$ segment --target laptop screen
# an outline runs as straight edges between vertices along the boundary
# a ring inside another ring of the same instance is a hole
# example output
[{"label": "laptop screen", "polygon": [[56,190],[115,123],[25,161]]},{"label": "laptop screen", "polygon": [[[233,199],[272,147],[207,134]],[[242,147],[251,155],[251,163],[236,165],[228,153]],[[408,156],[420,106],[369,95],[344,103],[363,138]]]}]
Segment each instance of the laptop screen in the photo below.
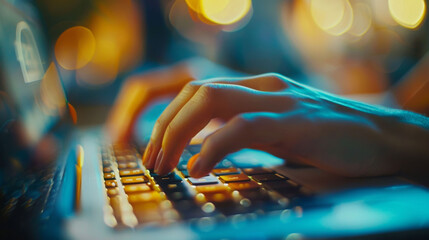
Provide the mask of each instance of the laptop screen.
[{"label": "laptop screen", "polygon": [[[36,15],[28,5],[26,6],[14,6],[4,0],[0,0],[0,63],[1,97],[0,99],[2,115],[1,120],[2,132],[10,122],[17,121],[22,128],[26,139],[30,146],[35,144],[58,118],[64,110],[66,103],[63,89],[54,63],[51,62],[45,48],[42,30],[35,17]],[[23,8],[27,12],[22,12]]]}]

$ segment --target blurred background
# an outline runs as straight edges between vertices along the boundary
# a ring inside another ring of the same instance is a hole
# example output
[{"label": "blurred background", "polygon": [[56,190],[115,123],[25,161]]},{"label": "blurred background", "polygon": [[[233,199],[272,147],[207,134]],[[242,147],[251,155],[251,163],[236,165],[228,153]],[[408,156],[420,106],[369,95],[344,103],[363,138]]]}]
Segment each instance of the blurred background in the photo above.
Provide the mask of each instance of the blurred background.
[{"label": "blurred background", "polygon": [[[214,71],[219,74],[201,74],[201,76],[229,76],[228,68],[231,74],[256,74],[276,72],[306,84],[337,94],[351,96],[365,96],[365,101],[400,107],[429,115],[429,26],[427,18],[427,1],[422,0],[130,0],[1,0],[0,13],[0,73],[0,187],[12,186],[0,194],[0,204],[9,191],[15,195],[16,186],[33,182],[33,176],[25,172],[23,182],[19,173],[29,161],[42,168],[53,162],[64,148],[62,140],[74,122],[84,126],[104,122],[123,83],[134,76],[154,69],[165,68],[179,62],[191,63],[199,72]],[[7,214],[17,217],[18,227],[37,226],[31,218],[24,219],[10,207]],[[39,172],[39,176],[50,182],[51,172]],[[24,190],[11,198],[14,207]],[[59,116],[65,116],[66,126],[57,123]],[[45,135],[54,125],[59,128]],[[42,22],[42,30],[37,22],[40,18]]]},{"label": "blurred background", "polygon": [[195,57],[201,57],[245,74],[258,74],[268,72],[276,72],[310,85],[338,94],[372,94],[385,92],[404,78],[429,50],[429,30],[427,18],[427,4],[425,0],[274,0],[267,1],[255,0],[142,0],[138,1],[88,0],[38,0],[33,3],[40,13],[52,53],[71,102],[90,104],[108,105],[113,101],[124,79],[131,74],[157,66],[164,66]]}]

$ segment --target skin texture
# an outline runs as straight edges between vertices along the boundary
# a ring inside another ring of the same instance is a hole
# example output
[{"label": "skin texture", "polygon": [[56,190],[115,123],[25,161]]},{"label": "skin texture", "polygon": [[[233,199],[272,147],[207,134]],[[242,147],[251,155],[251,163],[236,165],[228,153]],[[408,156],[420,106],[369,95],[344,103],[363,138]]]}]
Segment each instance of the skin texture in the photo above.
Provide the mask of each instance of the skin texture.
[{"label": "skin texture", "polygon": [[204,139],[200,154],[194,158],[193,163],[188,165],[191,177],[201,177],[210,172],[215,165],[228,154],[244,148],[250,148],[262,150],[289,161],[311,165],[339,175],[351,177],[374,176],[398,173],[417,175],[428,166],[429,152],[429,121],[426,117],[407,111],[384,108],[342,98],[298,83],[278,74],[266,74],[257,76],[242,78],[220,78],[189,82],[185,86],[157,120],[149,143],[143,157],[143,165],[161,175],[170,172],[177,164],[181,154],[191,138],[203,128],[212,119],[217,118],[225,121],[225,125]]}]

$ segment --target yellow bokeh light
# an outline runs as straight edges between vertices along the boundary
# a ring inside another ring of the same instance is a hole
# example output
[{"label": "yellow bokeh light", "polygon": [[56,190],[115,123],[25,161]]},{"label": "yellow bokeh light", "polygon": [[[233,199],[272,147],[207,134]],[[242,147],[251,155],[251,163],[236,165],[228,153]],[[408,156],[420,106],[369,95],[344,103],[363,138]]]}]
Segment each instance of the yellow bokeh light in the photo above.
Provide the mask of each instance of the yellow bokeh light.
[{"label": "yellow bokeh light", "polygon": [[424,0],[389,0],[388,3],[390,13],[395,21],[402,26],[412,29],[418,27],[423,20],[425,16],[426,10],[426,5]]},{"label": "yellow bokeh light", "polygon": [[94,35],[96,47],[92,58],[89,63],[76,71],[76,79],[79,84],[85,87],[100,87],[112,83],[117,77],[119,73],[129,70],[141,60],[144,49],[144,40],[142,31],[144,26],[134,1],[127,0],[125,1],[103,1],[98,3],[97,7],[99,11],[94,13],[89,20],[88,26]]},{"label": "yellow bokeh light", "polygon": [[351,27],[353,23],[354,17],[353,10],[349,1],[345,0],[344,2],[343,0],[344,8],[344,12],[343,16],[341,20],[338,24],[331,28],[324,30],[327,32],[332,35],[337,36],[339,36],[343,34],[348,31]]},{"label": "yellow bokeh light", "polygon": [[65,69],[69,70],[73,70],[78,69],[86,65],[92,58],[94,54],[96,45],[94,36],[91,31],[87,28],[81,26],[77,26],[68,29],[61,34],[57,41],[55,45],[55,56],[59,65]]},{"label": "yellow bokeh light", "polygon": [[200,6],[201,0],[186,0],[186,2],[189,8],[190,8],[194,11],[198,13],[200,12]]},{"label": "yellow bokeh light", "polygon": [[364,35],[369,29],[372,23],[372,19],[371,10],[369,6],[367,4],[363,3],[358,3],[354,8],[354,19],[353,24],[349,31],[349,33],[355,36],[359,37]]},{"label": "yellow bokeh light", "polygon": [[336,26],[340,23],[343,18],[346,6],[345,0],[328,0],[330,1],[322,0],[312,0],[310,5],[311,11],[312,16],[315,22],[321,29],[326,30],[330,29]]},{"label": "yellow bokeh light", "polygon": [[203,16],[214,23],[224,25],[228,25],[237,22],[243,18],[248,13],[251,8],[252,4],[251,0],[201,0],[200,3],[201,12]]}]

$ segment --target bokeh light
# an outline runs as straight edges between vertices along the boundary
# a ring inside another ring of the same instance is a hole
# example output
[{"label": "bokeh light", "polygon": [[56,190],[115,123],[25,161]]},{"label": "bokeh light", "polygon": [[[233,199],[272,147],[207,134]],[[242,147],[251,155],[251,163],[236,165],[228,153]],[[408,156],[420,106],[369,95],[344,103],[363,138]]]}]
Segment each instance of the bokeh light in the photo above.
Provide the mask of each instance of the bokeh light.
[{"label": "bokeh light", "polygon": [[332,28],[326,29],[326,32],[335,36],[339,36],[347,32],[351,27],[353,23],[354,17],[352,6],[348,0],[344,0],[343,3],[344,8],[343,15],[343,16],[340,22]]},{"label": "bokeh light", "polygon": [[65,69],[69,70],[73,70],[78,69],[86,65],[92,58],[94,54],[96,45],[94,36],[91,31],[87,28],[81,26],[77,26],[68,29],[61,34],[57,41],[55,45],[55,56],[59,65]]},{"label": "bokeh light", "polygon": [[348,32],[353,35],[358,37],[362,36],[368,31],[371,26],[372,22],[372,16],[370,7],[367,4],[363,3],[357,3],[354,7],[353,9],[354,13],[354,18],[353,23],[349,31]]},{"label": "bokeh light", "polygon": [[197,12],[193,12],[193,9],[189,5],[189,3],[182,0],[176,0],[173,4],[170,9],[169,16],[169,20],[172,25],[177,31],[181,35],[189,40],[202,44],[205,44],[207,51],[210,51],[210,47],[215,46],[215,35],[219,33],[222,29],[220,25],[209,24],[208,22],[204,22],[200,16]]},{"label": "bokeh light", "polygon": [[43,105],[43,109],[46,114],[53,115],[62,114],[62,113],[66,107],[66,97],[64,92],[63,87],[59,78],[59,75],[55,65],[52,61],[51,63],[46,71],[44,76],[42,79],[40,87],[40,94]]},{"label": "bokeh light", "polygon": [[87,65],[77,70],[76,75],[77,82],[81,85],[87,87],[100,87],[112,83],[117,77],[119,73],[130,69],[142,60],[142,56],[144,53],[144,46],[145,42],[143,36],[144,27],[143,21],[136,5],[133,1],[125,0],[127,1],[105,1],[98,3],[97,10],[90,18],[88,26],[91,29],[94,36],[96,45],[93,57]]},{"label": "bokeh light", "polygon": [[340,23],[343,18],[345,10],[346,5],[345,0],[331,0],[327,1],[323,0],[312,0],[310,4],[312,16],[315,22],[320,28],[324,30],[328,30],[336,26]]},{"label": "bokeh light", "polygon": [[197,13],[200,13],[200,6],[201,0],[186,0],[186,3],[190,9]]},{"label": "bokeh light", "polygon": [[371,9],[372,9],[374,21],[373,22],[381,25],[388,26],[397,26],[398,24],[393,18],[389,10],[388,4],[388,0],[382,0],[384,1],[379,0],[381,1],[368,1],[368,5],[369,4]]},{"label": "bokeh light", "polygon": [[200,6],[202,15],[209,20],[215,23],[223,25],[227,25],[235,23],[244,18],[251,8],[252,4],[251,0],[200,0]]},{"label": "bokeh light", "polygon": [[389,0],[388,2],[389,10],[394,20],[399,24],[404,27],[412,29],[418,27],[423,20],[425,16],[426,10],[426,5],[424,0]]}]

